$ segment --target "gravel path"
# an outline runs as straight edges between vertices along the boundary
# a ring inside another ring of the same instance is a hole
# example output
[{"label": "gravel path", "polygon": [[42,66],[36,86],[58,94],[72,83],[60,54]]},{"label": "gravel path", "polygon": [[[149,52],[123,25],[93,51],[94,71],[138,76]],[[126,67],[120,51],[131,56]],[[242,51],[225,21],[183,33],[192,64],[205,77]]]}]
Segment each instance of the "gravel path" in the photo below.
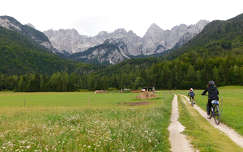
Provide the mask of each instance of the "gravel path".
[{"label": "gravel path", "polygon": [[[207,120],[208,120],[209,123],[214,127],[218,129],[224,133],[233,141],[242,148],[243,148],[243,137],[234,130],[233,129],[229,127],[224,124],[220,123],[219,125],[216,125],[214,120],[213,118],[211,119],[207,119],[207,113],[200,108],[199,106],[195,105],[193,107]],[[188,102],[190,102],[188,97],[184,96]]]},{"label": "gravel path", "polygon": [[169,127],[168,128],[168,129],[170,133],[169,139],[171,144],[171,151],[174,152],[194,152],[194,151],[191,144],[190,143],[186,138],[186,136],[182,134],[182,133],[185,128],[182,124],[178,121],[179,115],[178,107],[177,96],[175,95],[172,102],[172,107],[171,122]]}]

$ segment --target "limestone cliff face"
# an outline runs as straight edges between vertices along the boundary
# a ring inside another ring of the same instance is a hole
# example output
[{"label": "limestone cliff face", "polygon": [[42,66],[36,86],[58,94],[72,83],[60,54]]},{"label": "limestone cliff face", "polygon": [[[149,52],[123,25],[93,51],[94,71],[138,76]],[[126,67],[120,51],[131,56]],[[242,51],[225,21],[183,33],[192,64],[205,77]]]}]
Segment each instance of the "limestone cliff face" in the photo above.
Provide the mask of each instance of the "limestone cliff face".
[{"label": "limestone cliff face", "polygon": [[[89,37],[84,35],[80,35],[75,29],[63,30],[65,29],[55,31],[53,30],[49,30],[44,32],[47,36],[53,45],[56,49],[65,51],[76,55],[80,59],[85,60],[85,58],[90,59],[90,58],[94,59],[95,57],[92,55],[86,55],[92,51],[93,49],[92,53],[96,52],[109,52],[114,55],[104,55],[109,58],[101,60],[107,62],[114,63],[117,61],[121,61],[129,56],[150,55],[161,53],[174,47],[178,47],[186,43],[196,35],[202,31],[203,29],[209,22],[204,20],[202,20],[197,23],[193,25],[188,26],[184,24],[179,25],[174,27],[170,30],[165,30],[161,29],[158,25],[154,24],[151,25],[143,37],[139,37],[132,31],[127,31],[124,29],[118,29],[110,33],[103,31],[97,35],[93,37]],[[116,40],[123,43],[126,47],[125,53],[122,54],[120,51],[116,51],[116,53],[112,53],[111,48],[105,48],[107,41],[112,41],[113,46],[119,43],[115,43]],[[114,58],[114,62],[109,60],[113,57]],[[100,46],[103,46],[101,51]],[[115,55],[120,57],[114,57]]]},{"label": "limestone cliff face", "polygon": [[118,29],[116,30],[112,33],[108,33],[104,31],[101,32],[97,35],[93,37],[83,36],[85,35],[79,35],[79,33],[74,29],[71,29],[67,30],[57,30],[59,31],[49,30],[44,32],[48,37],[53,45],[53,46],[59,50],[65,50],[70,53],[76,53],[85,51],[94,46],[99,45],[103,43],[108,39],[120,39],[124,41],[128,47],[129,54],[136,55],[141,54],[134,51],[142,44],[141,39],[141,38],[131,31],[128,32],[123,29]]},{"label": "limestone cliff face", "polygon": [[103,43],[94,47],[89,48],[87,51],[76,53],[71,55],[71,58],[75,60],[93,63],[100,63],[115,64],[121,62],[126,59],[130,59],[127,46],[121,39],[108,39]]},{"label": "limestone cliff face", "polygon": [[[197,23],[197,24],[186,26],[188,25],[183,24],[174,27],[170,30],[163,30],[155,24],[152,24],[146,33],[143,38],[144,50],[145,50],[144,54],[151,54],[160,53],[166,50],[171,49],[177,45],[178,44],[182,45],[199,33],[203,30],[203,29],[209,22],[204,20],[202,20]],[[162,46],[159,48],[158,50],[158,46]]]}]

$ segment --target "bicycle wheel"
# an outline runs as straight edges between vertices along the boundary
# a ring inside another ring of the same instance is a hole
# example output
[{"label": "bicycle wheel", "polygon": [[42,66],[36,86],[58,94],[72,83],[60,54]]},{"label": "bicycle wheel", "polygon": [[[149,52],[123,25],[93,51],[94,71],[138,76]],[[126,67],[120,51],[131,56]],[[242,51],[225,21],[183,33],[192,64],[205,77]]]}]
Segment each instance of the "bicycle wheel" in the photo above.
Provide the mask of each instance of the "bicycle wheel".
[{"label": "bicycle wheel", "polygon": [[214,119],[216,124],[219,125],[220,123],[220,114],[219,105],[216,105],[214,108]]},{"label": "bicycle wheel", "polygon": [[190,97],[190,102],[193,107],[193,100],[191,96]]},{"label": "bicycle wheel", "polygon": [[209,119],[210,119],[214,116],[214,112],[213,107],[211,107],[210,112]]}]

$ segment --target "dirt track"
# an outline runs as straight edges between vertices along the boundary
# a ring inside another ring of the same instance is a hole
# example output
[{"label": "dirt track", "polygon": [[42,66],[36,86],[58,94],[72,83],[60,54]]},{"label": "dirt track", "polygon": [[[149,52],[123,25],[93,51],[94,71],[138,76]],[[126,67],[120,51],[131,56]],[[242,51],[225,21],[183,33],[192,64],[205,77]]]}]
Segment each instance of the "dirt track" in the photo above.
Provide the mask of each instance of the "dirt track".
[{"label": "dirt track", "polygon": [[182,134],[183,131],[185,127],[178,121],[179,115],[178,107],[177,96],[175,95],[172,102],[172,107],[171,122],[169,127],[168,128],[168,129],[170,133],[169,139],[171,144],[171,151],[174,152],[194,152],[194,151],[191,144],[190,143],[186,138],[186,136]]},{"label": "dirt track", "polygon": [[[243,148],[243,137],[232,129],[232,128],[229,127],[224,124],[221,123],[220,125],[216,125],[213,119],[207,119],[207,115],[205,111],[202,110],[199,106],[195,105],[194,106],[194,107],[200,114],[203,117],[214,127],[218,129],[224,133],[233,141],[242,148]],[[184,96],[188,102],[189,102],[189,98],[185,96]]]}]

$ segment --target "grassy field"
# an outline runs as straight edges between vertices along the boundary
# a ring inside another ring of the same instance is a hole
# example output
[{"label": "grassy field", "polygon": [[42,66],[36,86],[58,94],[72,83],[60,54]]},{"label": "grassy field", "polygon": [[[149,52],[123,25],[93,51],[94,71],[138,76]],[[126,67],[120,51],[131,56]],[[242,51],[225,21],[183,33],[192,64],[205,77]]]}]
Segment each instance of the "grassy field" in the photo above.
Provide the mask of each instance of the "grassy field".
[{"label": "grassy field", "polygon": [[[223,110],[222,113],[221,118],[223,123],[224,123],[236,130],[236,131],[242,135],[243,135],[243,86],[228,86],[226,87],[222,87],[218,88],[220,95],[220,99],[223,99],[222,110]],[[196,95],[195,99],[197,104],[203,109],[206,110],[207,98],[207,96],[201,96],[202,90],[198,90],[197,92],[196,90]]]},{"label": "grassy field", "polygon": [[[37,152],[52,151],[95,151],[137,151],[141,152],[154,151],[161,151],[165,152],[169,151],[168,129],[171,107],[172,94],[166,90],[157,94],[158,98],[143,100],[136,99],[137,94],[129,93],[117,93],[95,94],[90,92],[84,93],[18,93],[6,92],[0,93],[0,151],[33,151]],[[128,106],[127,102],[146,102],[151,103],[146,105]]]},{"label": "grassy field", "polygon": [[195,149],[198,149],[199,151],[208,152],[242,152],[243,150],[243,149],[236,145],[232,140],[217,129],[212,126],[194,109],[191,106],[187,101],[185,105],[183,101],[185,97],[179,96],[179,109],[180,115],[179,120],[186,128],[187,129],[183,132],[190,138],[190,140]]},{"label": "grassy field", "polygon": [[[92,151],[96,152],[105,151],[137,151],[141,152],[154,151],[160,151],[165,152],[170,151],[170,145],[168,139],[168,128],[171,109],[172,93],[185,94],[188,92],[175,90],[173,91],[162,91],[157,94],[157,98],[144,100],[136,99],[137,94],[133,93],[116,93],[94,94],[93,92],[51,93],[24,93],[0,92],[0,151],[43,151]],[[206,121],[191,108],[184,105],[179,102],[181,115],[180,120],[187,128],[185,132],[191,139],[195,147],[202,151],[223,151],[228,150],[239,151],[238,147],[234,145],[232,149],[232,142],[226,137],[208,125]],[[220,95],[223,99],[223,106],[222,121],[243,135],[243,87],[231,87],[219,88]],[[200,95],[203,90],[196,90],[196,103],[205,110],[208,97]],[[148,102],[151,104],[131,106],[127,103]],[[230,148],[222,149],[225,146]]]}]

